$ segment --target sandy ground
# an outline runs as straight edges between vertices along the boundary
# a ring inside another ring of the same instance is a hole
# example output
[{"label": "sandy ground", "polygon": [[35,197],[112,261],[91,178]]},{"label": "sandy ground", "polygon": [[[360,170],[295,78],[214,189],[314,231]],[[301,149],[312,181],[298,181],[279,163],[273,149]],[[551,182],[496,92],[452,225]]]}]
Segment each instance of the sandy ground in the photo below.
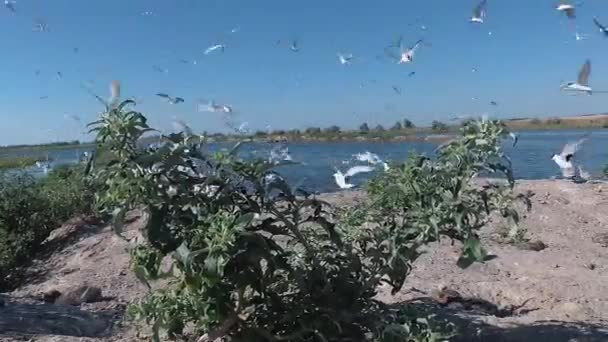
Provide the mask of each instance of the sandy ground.
[{"label": "sandy ground", "polygon": [[[519,191],[530,190],[534,192],[532,212],[526,214],[523,220],[529,239],[541,239],[548,246],[542,251],[521,250],[514,246],[502,244],[492,237],[501,222],[496,222],[483,229],[483,242],[496,258],[483,264],[477,264],[461,271],[455,264],[459,249],[445,241],[428,247],[426,252],[417,262],[402,291],[393,296],[382,288],[378,298],[389,303],[406,304],[432,312],[457,324],[461,333],[456,341],[608,341],[608,246],[608,239],[602,240],[602,234],[608,233],[608,184],[576,184],[565,181],[523,181],[518,184]],[[59,229],[50,240],[48,248],[54,251],[50,256],[35,262],[28,272],[36,276],[30,283],[3,297],[8,301],[0,310],[0,341],[138,341],[136,329],[122,318],[128,302],[145,294],[145,290],[128,269],[128,243],[114,235],[108,227],[100,227],[82,222],[72,222]],[[73,308],[50,304],[40,304],[39,294],[52,289],[60,290],[85,284],[101,287],[106,300]],[[465,299],[461,302],[442,305],[430,297],[443,286],[456,291]],[[339,205],[348,205],[361,195],[355,191],[323,195],[329,201]],[[60,319],[68,326],[78,326],[74,322],[86,322],[87,329],[58,329],[56,324],[39,324],[49,314],[55,323]],[[127,234],[135,237],[143,219],[135,217]],[[7,311],[24,316],[16,323],[2,314]],[[520,309],[504,313],[501,309],[523,305]],[[468,305],[471,301],[485,305]]]}]

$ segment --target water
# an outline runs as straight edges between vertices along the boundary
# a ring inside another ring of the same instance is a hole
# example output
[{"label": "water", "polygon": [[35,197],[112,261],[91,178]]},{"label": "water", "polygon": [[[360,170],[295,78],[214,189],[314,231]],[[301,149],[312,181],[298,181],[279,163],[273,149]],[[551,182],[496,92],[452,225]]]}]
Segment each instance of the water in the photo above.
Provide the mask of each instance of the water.
[{"label": "water", "polygon": [[[339,190],[335,184],[332,175],[335,167],[344,171],[350,166],[342,162],[349,159],[352,165],[358,165],[353,159],[353,155],[367,151],[378,154],[384,161],[393,160],[400,161],[405,160],[411,151],[431,155],[437,145],[423,142],[307,142],[289,144],[289,151],[294,161],[302,165],[283,166],[277,169],[292,183],[300,182],[305,189],[322,192],[335,191]],[[562,130],[558,131],[529,131],[520,133],[519,141],[516,147],[512,148],[509,140],[505,145],[505,150],[512,160],[515,176],[519,179],[545,179],[560,175],[559,168],[551,159],[552,155],[560,152],[565,143],[577,140],[585,133],[591,132],[590,138],[575,157],[578,164],[593,175],[599,176],[603,168],[608,162],[608,130]],[[75,149],[71,150],[50,150],[47,155],[54,160],[54,164],[73,164],[86,149]],[[270,144],[255,143],[246,145],[242,149],[243,156],[255,156],[268,158]],[[370,175],[357,175],[350,181],[355,184],[363,184]],[[209,147],[212,151],[229,145],[217,144]],[[37,151],[30,154],[37,156],[46,155],[46,151]],[[28,155],[22,152],[11,155]]]}]

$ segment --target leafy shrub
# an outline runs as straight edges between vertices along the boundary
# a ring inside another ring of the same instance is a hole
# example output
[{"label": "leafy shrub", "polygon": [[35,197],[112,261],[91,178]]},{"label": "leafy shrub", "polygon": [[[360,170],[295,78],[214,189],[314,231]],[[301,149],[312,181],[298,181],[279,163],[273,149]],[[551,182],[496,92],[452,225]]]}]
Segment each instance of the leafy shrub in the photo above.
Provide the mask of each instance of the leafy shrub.
[{"label": "leafy shrub", "polygon": [[403,127],[407,129],[415,128],[415,124],[414,126],[413,122],[408,119],[404,119],[403,122]]},{"label": "leafy shrub", "polygon": [[51,231],[68,219],[75,215],[91,213],[94,205],[94,195],[90,185],[84,176],[83,168],[59,168],[50,172],[46,178],[38,181],[31,176],[24,173],[6,173],[0,174],[0,288],[7,289],[17,284],[19,273],[18,267],[30,260],[33,254],[38,251],[42,242],[47,238]]},{"label": "leafy shrub", "polygon": [[362,132],[369,132],[370,129],[369,128],[367,123],[364,123],[359,126],[359,131]]},{"label": "leafy shrub", "polygon": [[[132,251],[133,270],[144,283],[168,277],[172,280],[168,287],[150,293],[146,298],[129,309],[130,315],[153,326],[155,340],[160,340],[161,331],[174,338],[188,330],[203,335],[198,341],[211,341],[223,337],[233,341],[437,341],[444,340],[432,321],[392,309],[374,298],[381,282],[388,284],[394,294],[401,289],[422,245],[444,236],[463,242],[463,255],[458,264],[464,267],[474,261],[483,261],[486,256],[476,234],[493,211],[515,219],[517,215],[512,206],[510,166],[500,150],[500,142],[506,131],[499,122],[483,121],[463,128],[463,138],[442,148],[436,160],[415,156],[376,179],[369,186],[369,201],[348,210],[340,210],[289,185],[273,171],[274,165],[262,160],[241,160],[237,154],[238,148],[209,155],[186,133],[167,135],[168,144],[159,148],[135,149],[136,142],[149,128],[142,113],[124,110],[126,102],[104,114],[93,126],[99,145],[109,149],[117,159],[93,173],[106,183],[98,198],[112,215],[115,229],[120,235],[126,211],[142,207],[149,217],[143,231],[146,241]],[[473,186],[471,179],[481,171],[503,173],[509,180],[509,185]],[[174,263],[170,270],[161,270],[161,260],[171,257]]]}]

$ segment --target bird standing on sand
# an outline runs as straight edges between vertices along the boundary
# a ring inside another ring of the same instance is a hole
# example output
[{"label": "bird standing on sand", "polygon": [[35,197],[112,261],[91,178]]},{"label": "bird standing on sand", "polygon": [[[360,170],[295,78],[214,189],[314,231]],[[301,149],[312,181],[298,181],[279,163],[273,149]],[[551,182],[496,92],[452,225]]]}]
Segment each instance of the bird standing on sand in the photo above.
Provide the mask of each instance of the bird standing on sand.
[{"label": "bird standing on sand", "polygon": [[567,143],[559,154],[554,154],[551,159],[559,166],[563,177],[568,178],[572,178],[576,176],[576,171],[572,162],[575,153],[580,149],[581,145],[587,140],[586,136],[575,142]]},{"label": "bird standing on sand", "polygon": [[484,20],[486,16],[486,10],[487,0],[483,0],[474,8],[472,18],[471,16],[470,22],[473,23],[477,23],[481,24],[484,23]]},{"label": "bird standing on sand", "polygon": [[561,86],[560,89],[564,91],[568,91],[583,92],[587,93],[588,95],[592,95],[592,89],[589,85],[588,82],[591,71],[591,65],[590,60],[586,60],[578,74],[578,78],[576,82],[569,82]]},{"label": "bird standing on sand", "polygon": [[350,183],[346,182],[347,178],[351,177],[359,173],[364,173],[371,172],[375,169],[370,166],[355,166],[347,170],[345,174],[336,168],[333,176],[337,185],[342,189],[350,189],[356,186]]}]

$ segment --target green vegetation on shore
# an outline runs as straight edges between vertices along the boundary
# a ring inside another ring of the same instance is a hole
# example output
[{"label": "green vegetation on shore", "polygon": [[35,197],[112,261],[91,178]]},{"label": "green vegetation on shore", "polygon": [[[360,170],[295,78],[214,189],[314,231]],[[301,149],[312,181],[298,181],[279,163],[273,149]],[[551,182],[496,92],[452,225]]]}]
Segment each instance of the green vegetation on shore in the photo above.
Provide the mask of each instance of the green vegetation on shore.
[{"label": "green vegetation on shore", "polygon": [[89,143],[82,143],[79,141],[70,141],[68,142],[58,142],[43,144],[36,144],[28,145],[24,144],[18,145],[14,145],[0,146],[0,153],[17,152],[44,151],[53,150],[66,150],[78,148],[94,148],[95,144],[91,142]]},{"label": "green vegetation on shore", "polygon": [[45,160],[44,158],[38,157],[0,157],[0,170],[13,169],[28,167],[34,165],[38,161]]},{"label": "green vegetation on shore", "polygon": [[11,174],[5,173],[0,173],[0,293],[8,290],[19,283],[23,275],[20,267],[33,259],[35,253],[40,252],[41,245],[53,229],[57,228],[67,220],[78,215],[91,213],[94,205],[94,196],[90,181],[85,178],[83,166],[60,167],[50,172],[47,177],[37,180],[24,173]]}]

